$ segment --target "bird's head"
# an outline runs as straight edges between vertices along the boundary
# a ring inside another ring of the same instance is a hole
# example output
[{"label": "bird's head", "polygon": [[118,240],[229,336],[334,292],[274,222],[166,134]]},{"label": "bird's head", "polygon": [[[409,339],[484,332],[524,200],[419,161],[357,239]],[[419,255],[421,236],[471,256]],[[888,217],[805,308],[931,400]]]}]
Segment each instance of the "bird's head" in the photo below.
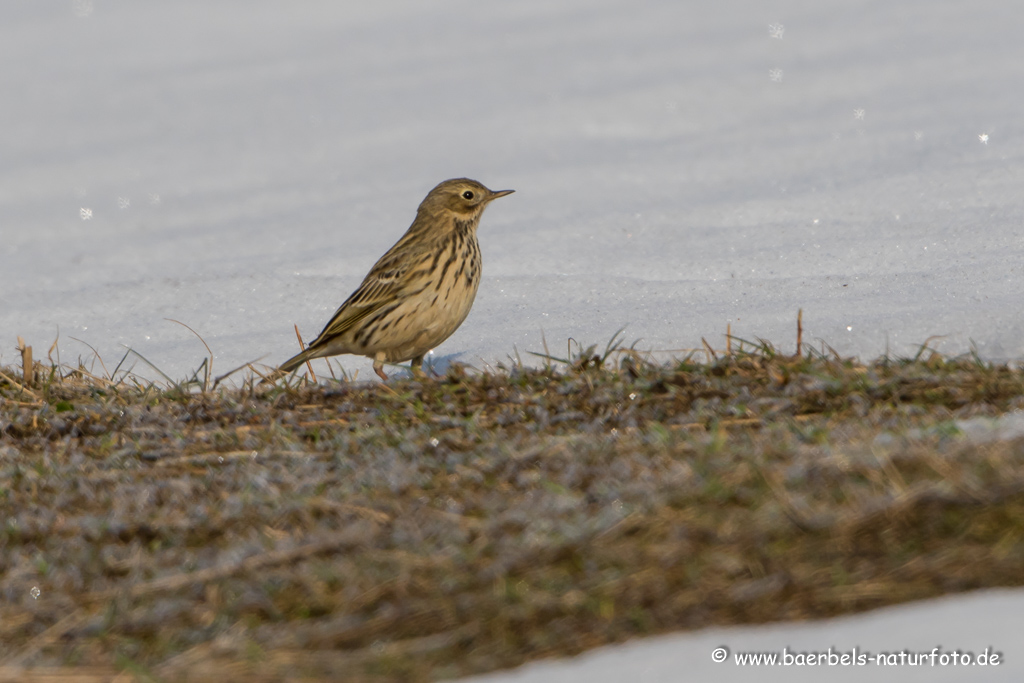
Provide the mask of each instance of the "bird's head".
[{"label": "bird's head", "polygon": [[478,217],[487,205],[494,199],[511,194],[515,190],[492,191],[477,181],[465,178],[445,180],[431,190],[420,206],[420,211],[427,211],[432,214],[448,212],[463,220]]}]

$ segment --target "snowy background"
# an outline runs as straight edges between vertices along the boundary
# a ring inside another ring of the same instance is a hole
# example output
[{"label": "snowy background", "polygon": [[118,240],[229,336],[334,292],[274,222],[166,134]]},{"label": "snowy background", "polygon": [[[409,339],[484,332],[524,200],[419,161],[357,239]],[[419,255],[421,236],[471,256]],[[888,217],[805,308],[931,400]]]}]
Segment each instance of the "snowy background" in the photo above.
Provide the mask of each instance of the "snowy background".
[{"label": "snowy background", "polygon": [[[210,343],[219,372],[259,357],[274,365],[297,351],[293,323],[310,340],[378,258],[407,228],[423,195],[441,179],[465,175],[518,193],[489,207],[480,231],[485,275],[473,313],[436,355],[484,367],[518,351],[564,352],[568,338],[602,345],[620,328],[644,350],[699,348],[701,336],[722,347],[727,323],[742,338],[762,337],[792,351],[797,310],[803,308],[807,341],[823,340],[846,355],[911,354],[928,336],[945,335],[932,345],[954,355],[975,346],[989,360],[1024,357],[1024,135],[1024,8],[1016,0],[837,2],[727,0],[711,3],[576,0],[499,3],[188,1],[68,0],[0,4],[0,362],[16,363],[15,336],[22,335],[41,357],[60,332],[61,360],[89,359],[93,345],[111,369],[130,345],[177,379],[200,364],[206,350],[176,319],[190,325]],[[345,356],[344,367],[368,375],[368,363]]]},{"label": "snowy background", "polygon": [[[764,337],[791,352],[797,309],[803,308],[806,334],[850,355],[912,354],[931,335],[946,354],[976,349],[991,360],[1024,358],[1024,8],[1018,0],[755,1],[519,0],[510,3],[424,2],[40,0],[0,3],[0,363],[16,363],[15,337],[24,336],[40,358],[58,335],[61,360],[89,359],[95,346],[110,370],[130,346],[179,379],[200,364],[206,350],[175,318],[195,328],[211,346],[219,373],[255,358],[276,365],[297,351],[293,323],[311,340],[380,255],[405,231],[426,191],[445,178],[465,175],[516,194],[490,206],[480,229],[485,277],[473,313],[436,356],[486,367],[518,351],[563,350],[568,338],[603,345],[621,326],[639,348],[670,351],[698,347],[702,336],[721,347],[727,324],[742,338]],[[365,361],[344,357],[345,368],[371,378]]]}]

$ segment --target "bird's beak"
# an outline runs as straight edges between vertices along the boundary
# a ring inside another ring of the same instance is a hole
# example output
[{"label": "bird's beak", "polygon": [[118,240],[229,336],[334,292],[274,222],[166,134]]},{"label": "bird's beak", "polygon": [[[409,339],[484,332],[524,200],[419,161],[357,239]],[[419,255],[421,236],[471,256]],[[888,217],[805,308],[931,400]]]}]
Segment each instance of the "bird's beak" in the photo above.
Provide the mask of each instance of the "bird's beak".
[{"label": "bird's beak", "polygon": [[511,194],[516,191],[512,190],[503,190],[501,191],[492,191],[489,200],[491,200]]}]

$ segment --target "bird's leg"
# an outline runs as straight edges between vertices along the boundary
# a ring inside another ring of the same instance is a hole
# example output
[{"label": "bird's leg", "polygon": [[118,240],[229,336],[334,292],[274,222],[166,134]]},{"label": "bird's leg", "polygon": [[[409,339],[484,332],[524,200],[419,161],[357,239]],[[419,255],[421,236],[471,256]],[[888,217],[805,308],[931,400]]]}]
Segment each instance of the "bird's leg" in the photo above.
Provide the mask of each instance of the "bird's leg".
[{"label": "bird's leg", "polygon": [[420,355],[415,357],[411,360],[410,367],[412,374],[417,377],[425,377],[425,374],[422,368],[422,364],[424,359],[424,355]]},{"label": "bird's leg", "polygon": [[382,380],[387,381],[388,378],[383,369],[383,364],[386,356],[384,352],[378,352],[374,357],[373,368],[375,372]]}]

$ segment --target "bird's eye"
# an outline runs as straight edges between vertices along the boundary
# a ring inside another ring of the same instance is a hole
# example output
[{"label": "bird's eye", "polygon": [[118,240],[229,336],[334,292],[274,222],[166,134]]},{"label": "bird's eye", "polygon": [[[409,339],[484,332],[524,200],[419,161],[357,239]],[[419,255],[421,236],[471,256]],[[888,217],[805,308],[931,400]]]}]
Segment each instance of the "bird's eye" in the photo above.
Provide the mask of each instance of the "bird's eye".
[{"label": "bird's eye", "polygon": [[474,198],[474,194],[471,190],[467,190],[462,193],[462,197],[467,200],[471,200]]}]

